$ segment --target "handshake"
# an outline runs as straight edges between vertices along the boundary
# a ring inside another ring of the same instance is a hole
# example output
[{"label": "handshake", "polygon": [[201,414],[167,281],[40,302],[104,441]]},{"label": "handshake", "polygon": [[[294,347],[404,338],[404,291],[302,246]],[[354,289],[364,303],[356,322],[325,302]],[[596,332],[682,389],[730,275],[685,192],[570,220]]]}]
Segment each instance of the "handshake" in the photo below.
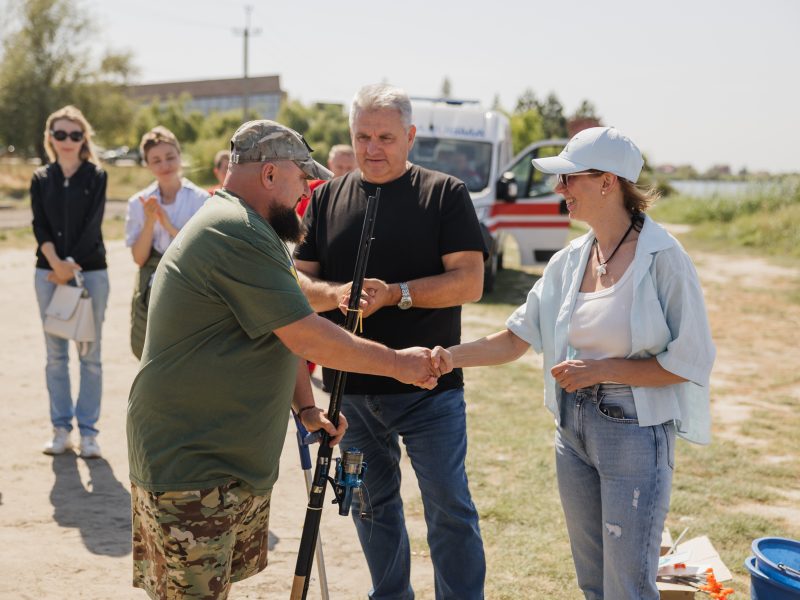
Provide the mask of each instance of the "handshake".
[{"label": "handshake", "polygon": [[454,367],[452,354],[446,349],[437,345],[433,350],[422,347],[413,347],[395,351],[395,362],[392,376],[399,381],[415,385],[425,389],[432,389],[437,385],[439,377],[452,371]]}]

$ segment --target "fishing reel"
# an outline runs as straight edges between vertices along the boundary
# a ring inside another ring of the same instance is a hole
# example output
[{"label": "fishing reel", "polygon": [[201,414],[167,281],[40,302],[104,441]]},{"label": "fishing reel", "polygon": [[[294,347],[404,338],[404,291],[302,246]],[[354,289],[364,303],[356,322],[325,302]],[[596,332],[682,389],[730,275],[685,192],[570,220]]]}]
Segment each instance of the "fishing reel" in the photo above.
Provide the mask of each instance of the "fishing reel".
[{"label": "fishing reel", "polygon": [[335,479],[331,481],[335,497],[333,503],[339,503],[339,515],[346,516],[350,513],[354,490],[358,490],[360,495],[362,491],[363,477],[368,464],[364,462],[364,456],[361,450],[351,447],[344,451],[341,458],[336,458],[336,466]]}]

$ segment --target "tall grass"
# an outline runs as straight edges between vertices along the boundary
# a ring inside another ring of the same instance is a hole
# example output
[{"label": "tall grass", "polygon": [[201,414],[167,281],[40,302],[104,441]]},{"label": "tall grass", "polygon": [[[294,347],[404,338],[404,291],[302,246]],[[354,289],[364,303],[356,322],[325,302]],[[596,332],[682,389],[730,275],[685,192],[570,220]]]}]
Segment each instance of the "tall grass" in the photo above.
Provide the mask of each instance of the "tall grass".
[{"label": "tall grass", "polygon": [[652,211],[653,218],[668,222],[689,224],[693,226],[691,237],[718,247],[741,247],[767,254],[795,258],[800,258],[800,177],[789,177],[778,183],[740,196],[697,198],[685,196],[671,196],[660,201]]},{"label": "tall grass", "polygon": [[[138,165],[123,166],[101,163],[108,175],[107,200],[112,201],[125,201],[134,194],[154,181],[154,177],[146,167]],[[31,178],[38,166],[26,163],[14,163],[6,161],[0,163],[0,202],[8,202],[22,206],[29,201],[29,190]],[[208,156],[207,164],[195,161],[184,165],[183,175],[202,187],[215,182],[210,168],[214,154],[220,148],[216,142],[203,145],[197,144],[195,150],[198,154],[202,151],[204,159]]]}]

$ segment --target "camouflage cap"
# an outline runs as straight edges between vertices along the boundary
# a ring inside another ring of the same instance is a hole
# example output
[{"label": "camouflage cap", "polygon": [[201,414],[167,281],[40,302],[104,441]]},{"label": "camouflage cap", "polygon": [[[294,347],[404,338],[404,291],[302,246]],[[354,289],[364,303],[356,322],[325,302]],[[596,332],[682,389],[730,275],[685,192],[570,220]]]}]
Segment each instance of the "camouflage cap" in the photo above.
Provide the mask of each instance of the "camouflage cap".
[{"label": "camouflage cap", "polygon": [[311,158],[312,150],[302,136],[293,130],[270,120],[253,120],[241,125],[231,139],[231,163],[238,164],[249,162],[263,162],[273,160],[291,160],[304,172],[309,179],[318,179],[327,180],[332,178],[333,173]]}]

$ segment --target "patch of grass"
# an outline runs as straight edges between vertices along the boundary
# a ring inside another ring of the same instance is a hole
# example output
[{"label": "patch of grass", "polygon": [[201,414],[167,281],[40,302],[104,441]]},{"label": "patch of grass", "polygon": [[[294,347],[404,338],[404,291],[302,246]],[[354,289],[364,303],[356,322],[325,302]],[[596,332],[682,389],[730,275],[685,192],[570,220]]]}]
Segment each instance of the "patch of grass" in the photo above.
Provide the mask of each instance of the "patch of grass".
[{"label": "patch of grass", "polygon": [[0,230],[0,250],[11,249],[35,248],[36,243],[30,226],[26,227]]},{"label": "patch of grass", "polygon": [[[125,200],[154,181],[154,177],[147,168],[138,165],[130,166],[119,166],[108,164],[102,164],[108,175],[107,199],[112,200]],[[31,177],[38,166],[34,165],[12,163],[0,161],[0,198],[17,201],[28,200]],[[184,174],[192,180],[195,172],[191,167],[187,167]],[[207,183],[204,181],[197,184]]]},{"label": "patch of grass", "polygon": [[126,200],[145,187],[154,181],[154,177],[147,168],[140,166],[128,166],[102,165],[107,172],[108,178],[107,200]]},{"label": "patch of grass", "polygon": [[[26,227],[6,229],[0,230],[0,251],[8,249],[18,249],[29,248],[33,251],[36,247],[36,242],[31,225]],[[103,236],[106,241],[120,239],[124,238],[124,218],[118,216],[111,218],[106,218],[103,222],[102,228],[103,232]]]}]

